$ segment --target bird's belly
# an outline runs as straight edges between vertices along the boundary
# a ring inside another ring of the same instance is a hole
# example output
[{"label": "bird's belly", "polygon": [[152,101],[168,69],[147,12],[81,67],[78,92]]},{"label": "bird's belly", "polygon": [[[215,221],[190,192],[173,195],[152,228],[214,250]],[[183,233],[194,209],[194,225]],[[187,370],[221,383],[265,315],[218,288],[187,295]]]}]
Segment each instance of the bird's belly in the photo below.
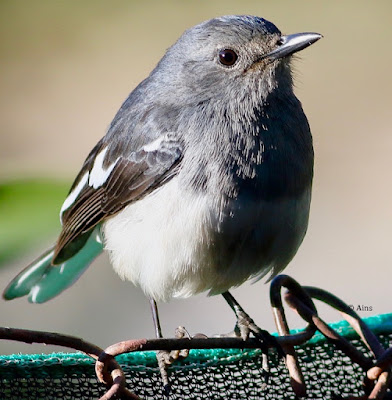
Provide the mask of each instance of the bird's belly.
[{"label": "bird's belly", "polygon": [[109,252],[114,269],[124,279],[129,280],[142,288],[146,295],[155,299],[165,301],[173,297],[186,297],[207,290],[212,294],[220,293],[242,283],[250,277],[283,269],[295,254],[304,236],[307,225],[310,196],[310,191],[299,200],[269,203],[250,201],[231,207],[231,212],[227,213],[213,197],[191,191],[187,192],[180,189],[177,178],[174,178],[155,192],[128,206],[122,211],[105,222],[103,228],[105,240],[105,247]]},{"label": "bird's belly", "polygon": [[184,297],[202,291],[203,286],[201,270],[205,269],[204,248],[208,242],[208,228],[211,224],[209,217],[211,210],[206,196],[195,195],[192,191],[184,192],[180,187],[177,176],[146,197],[128,206],[123,211],[104,222],[103,229],[105,244],[105,249],[108,250],[113,267],[122,279],[129,280],[142,288],[146,295],[157,300],[165,301],[181,292]]},{"label": "bird's belly", "polygon": [[284,269],[294,256],[303,240],[307,229],[311,196],[310,188],[299,197],[273,201],[241,200],[234,204],[231,218],[226,218],[221,222],[219,231],[215,233],[209,252],[216,278],[210,289],[210,294],[216,294],[221,293],[233,286],[237,286],[250,278],[260,279],[269,273],[271,278]]}]

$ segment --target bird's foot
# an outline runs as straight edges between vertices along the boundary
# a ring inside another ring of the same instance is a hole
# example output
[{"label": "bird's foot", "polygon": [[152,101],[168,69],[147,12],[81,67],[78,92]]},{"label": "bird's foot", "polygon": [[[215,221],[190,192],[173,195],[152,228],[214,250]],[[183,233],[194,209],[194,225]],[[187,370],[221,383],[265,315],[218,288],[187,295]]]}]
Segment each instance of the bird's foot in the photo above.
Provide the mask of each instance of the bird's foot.
[{"label": "bird's foot", "polygon": [[262,351],[262,366],[263,372],[265,379],[265,384],[268,384],[270,373],[268,355],[268,348],[272,347],[276,349],[279,354],[283,354],[283,352],[276,338],[277,337],[272,336],[268,331],[264,330],[257,326],[253,320],[247,313],[242,310],[237,310],[237,322],[235,327],[234,332],[237,336],[242,338],[243,340],[247,340],[251,333],[260,343],[260,347]]},{"label": "bird's foot", "polygon": [[265,383],[268,384],[269,374],[268,348],[273,347],[277,349],[279,355],[283,355],[283,352],[276,338],[268,333],[268,332],[258,327],[253,320],[244,310],[234,297],[228,291],[221,294],[234,312],[237,319],[236,326],[234,330],[236,336],[240,337],[245,341],[250,337],[248,336],[252,333],[255,338],[259,341],[262,352],[262,367],[265,378]]},{"label": "bird's foot", "polygon": [[[168,367],[173,364],[176,360],[185,359],[189,354],[189,349],[183,349],[181,350],[174,350],[170,351],[162,350],[157,351],[156,358],[157,356],[158,365],[161,375],[163,383],[164,389],[164,394],[169,397],[171,390],[171,386],[168,377]],[[180,325],[175,331],[175,338],[180,339],[186,337],[191,339],[191,337],[185,328]]]}]

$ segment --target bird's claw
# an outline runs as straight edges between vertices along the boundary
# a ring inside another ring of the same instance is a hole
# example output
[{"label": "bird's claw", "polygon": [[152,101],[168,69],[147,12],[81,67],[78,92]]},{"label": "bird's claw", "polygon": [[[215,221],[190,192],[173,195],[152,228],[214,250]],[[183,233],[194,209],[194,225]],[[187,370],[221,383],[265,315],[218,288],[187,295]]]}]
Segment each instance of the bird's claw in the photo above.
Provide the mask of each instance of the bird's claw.
[{"label": "bird's claw", "polygon": [[237,334],[239,336],[245,341],[249,338],[250,333],[257,334],[259,330],[261,331],[254,322],[250,317],[250,316],[241,310],[242,311],[238,311],[237,316],[237,321],[234,330]]},{"label": "bird's claw", "polygon": [[262,345],[262,348],[268,349],[268,347],[279,347],[278,343],[275,337],[271,335],[268,331],[264,330],[257,326],[253,320],[248,314],[241,310],[237,314],[237,322],[234,331],[239,333],[236,335],[239,336],[245,341],[249,338],[251,332],[254,337],[260,341]]},{"label": "bird's claw", "polygon": [[269,333],[269,332],[258,327],[248,314],[242,310],[238,310],[237,313],[237,322],[234,331],[239,336],[244,340],[248,339],[251,332],[255,338],[259,340],[262,353],[262,364],[263,374],[265,378],[265,384],[268,384],[270,373],[268,354],[268,348],[271,347],[276,348],[279,354],[283,356],[283,352],[276,338]]},{"label": "bird's claw", "polygon": [[[186,358],[189,354],[189,349],[183,349],[181,350],[174,350],[170,351],[162,350],[157,351],[156,358],[157,356],[158,365],[161,375],[163,383],[164,389],[164,394],[168,397],[171,391],[171,386],[169,382],[168,375],[168,367],[174,363],[177,360]],[[184,327],[180,326],[175,330],[175,338],[180,339],[186,337],[191,339],[191,337],[187,330]]]}]

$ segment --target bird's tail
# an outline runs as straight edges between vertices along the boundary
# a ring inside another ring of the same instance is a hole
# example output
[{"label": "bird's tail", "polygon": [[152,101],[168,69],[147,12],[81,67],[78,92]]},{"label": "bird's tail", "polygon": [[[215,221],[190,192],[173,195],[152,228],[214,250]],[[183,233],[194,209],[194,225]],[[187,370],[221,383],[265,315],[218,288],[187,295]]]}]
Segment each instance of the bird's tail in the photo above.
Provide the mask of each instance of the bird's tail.
[{"label": "bird's tail", "polygon": [[3,292],[3,298],[9,300],[27,295],[29,302],[36,303],[42,303],[51,299],[59,294],[77,281],[77,280],[88,267],[93,260],[103,251],[102,239],[98,228],[97,227],[81,250],[71,258],[59,265],[53,266],[51,262],[54,254],[54,247],[48,250],[37,259],[29,265],[14,278]]}]

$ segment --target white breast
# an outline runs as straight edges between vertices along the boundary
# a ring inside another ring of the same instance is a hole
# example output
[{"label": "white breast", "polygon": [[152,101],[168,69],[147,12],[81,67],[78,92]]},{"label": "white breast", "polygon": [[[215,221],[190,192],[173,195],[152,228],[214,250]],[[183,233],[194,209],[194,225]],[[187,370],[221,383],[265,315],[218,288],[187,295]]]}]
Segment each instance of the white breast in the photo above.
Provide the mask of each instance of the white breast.
[{"label": "white breast", "polygon": [[210,218],[212,205],[208,202],[206,196],[197,196],[192,192],[187,192],[179,188],[177,177],[143,199],[128,206],[118,214],[105,222],[103,229],[105,240],[105,248],[109,251],[114,270],[124,279],[129,280],[140,286],[147,295],[157,300],[167,300],[174,296],[186,297],[206,289],[205,277],[198,273],[205,263],[204,254],[202,247],[208,244],[208,228],[211,224]]},{"label": "white breast", "polygon": [[234,201],[230,209],[236,211],[225,214],[220,208],[223,204],[213,196],[197,194],[191,189],[185,190],[179,185],[178,176],[174,178],[151,194],[129,206],[106,222],[103,227],[106,248],[109,252],[114,269],[124,279],[129,280],[142,288],[146,295],[158,301],[165,301],[173,297],[187,297],[208,290],[213,294],[220,293],[242,283],[251,277],[262,276],[269,272],[275,274],[282,270],[294,256],[306,232],[310,200],[310,189],[299,198],[270,202],[260,202],[255,199]]}]

